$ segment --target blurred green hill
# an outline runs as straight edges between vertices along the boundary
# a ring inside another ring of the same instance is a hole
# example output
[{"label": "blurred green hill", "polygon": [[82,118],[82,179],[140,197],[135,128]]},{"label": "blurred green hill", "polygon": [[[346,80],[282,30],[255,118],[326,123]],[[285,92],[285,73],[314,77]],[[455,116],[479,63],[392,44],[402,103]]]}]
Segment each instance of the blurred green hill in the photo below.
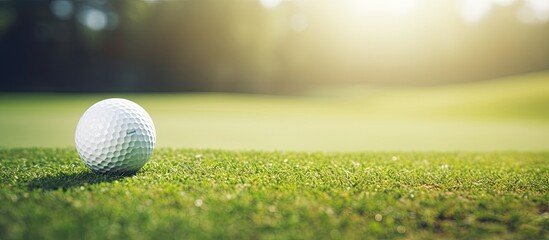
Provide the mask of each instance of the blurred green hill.
[{"label": "blurred green hill", "polygon": [[287,150],[347,151],[370,150],[446,151],[537,150],[549,150],[549,71],[486,81],[430,87],[403,87],[399,88],[356,86],[311,90],[307,96],[277,96],[271,95],[214,93],[176,94],[4,94],[0,95],[0,146],[10,147],[21,146],[37,146],[60,147],[73,145],[74,129],[82,113],[96,101],[110,97],[124,97],[139,103],[151,114],[157,129],[158,147]]}]

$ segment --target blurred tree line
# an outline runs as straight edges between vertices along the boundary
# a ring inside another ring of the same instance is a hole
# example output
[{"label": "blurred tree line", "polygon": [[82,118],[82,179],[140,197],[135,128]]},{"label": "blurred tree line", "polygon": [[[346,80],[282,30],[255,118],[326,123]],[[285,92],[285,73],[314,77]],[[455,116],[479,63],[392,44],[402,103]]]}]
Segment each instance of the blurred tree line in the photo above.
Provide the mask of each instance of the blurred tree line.
[{"label": "blurred tree line", "polygon": [[343,83],[408,84],[433,84],[476,80],[549,68],[549,29],[547,23],[527,25],[518,22],[513,18],[514,8],[498,9],[491,18],[481,23],[469,24],[452,15],[452,4],[432,3],[411,17],[372,16],[358,19],[350,17],[353,13],[336,3],[317,4],[313,1],[281,2],[277,8],[267,8],[258,1],[226,0],[155,1],[125,0],[69,1],[9,0],[0,2],[0,91],[116,92],[121,91],[222,91],[280,93],[297,93],[311,85]]}]

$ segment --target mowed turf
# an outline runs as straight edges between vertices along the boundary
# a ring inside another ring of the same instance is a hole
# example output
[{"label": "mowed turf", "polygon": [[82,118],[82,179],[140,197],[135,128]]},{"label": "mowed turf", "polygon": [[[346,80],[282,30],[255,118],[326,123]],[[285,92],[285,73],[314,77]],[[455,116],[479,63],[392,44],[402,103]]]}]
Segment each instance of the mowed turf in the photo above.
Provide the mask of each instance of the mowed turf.
[{"label": "mowed turf", "polygon": [[394,238],[417,239],[549,239],[549,153],[413,153],[397,152],[375,153],[345,153],[191,150],[157,149],[149,163],[134,176],[113,176],[95,175],[86,168],[73,148],[2,148],[0,152],[0,239],[293,239],[381,239]]}]

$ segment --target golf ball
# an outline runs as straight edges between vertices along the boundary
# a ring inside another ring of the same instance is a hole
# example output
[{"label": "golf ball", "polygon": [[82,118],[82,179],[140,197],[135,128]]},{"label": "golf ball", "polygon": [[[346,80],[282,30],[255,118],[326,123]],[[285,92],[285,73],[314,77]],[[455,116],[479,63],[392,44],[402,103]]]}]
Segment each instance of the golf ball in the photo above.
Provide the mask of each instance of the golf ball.
[{"label": "golf ball", "polygon": [[75,139],[75,143],[78,154],[83,161],[92,171],[102,173],[131,173],[136,172],[147,163],[155,146],[156,136],[155,128],[152,120],[146,111],[136,103],[125,99],[117,98],[113,98],[100,101],[91,106],[81,117],[76,128]]}]

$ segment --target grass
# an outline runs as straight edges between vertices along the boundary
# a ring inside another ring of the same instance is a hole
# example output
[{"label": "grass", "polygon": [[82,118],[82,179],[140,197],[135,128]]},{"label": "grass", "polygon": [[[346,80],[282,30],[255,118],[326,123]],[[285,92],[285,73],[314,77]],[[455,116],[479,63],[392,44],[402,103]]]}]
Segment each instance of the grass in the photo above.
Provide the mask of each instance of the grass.
[{"label": "grass", "polygon": [[2,148],[0,152],[0,239],[7,239],[224,239],[361,239],[365,238],[382,239],[393,238],[416,239],[549,239],[549,153],[519,153],[515,152],[485,153],[409,153],[403,152],[359,153],[284,152],[156,149],[151,161],[134,176],[93,175],[78,158],[75,150],[63,148]]},{"label": "grass", "polygon": [[[441,239],[549,239],[549,71],[488,81],[446,86],[409,88],[356,87],[314,91],[304,96],[274,96],[212,93],[204,94],[0,94],[0,239],[332,239]],[[73,146],[74,129],[82,113],[95,102],[108,97],[124,97],[137,102],[149,112],[157,128],[157,148],[151,160],[141,171],[132,176],[93,175],[78,158]]]},{"label": "grass", "polygon": [[108,97],[124,97],[137,102],[149,112],[156,125],[159,147],[188,148],[204,148],[242,150],[345,151],[506,151],[510,150],[527,151],[544,151],[549,149],[549,71],[481,82],[431,87],[406,87],[396,88],[355,86],[351,88],[331,88],[327,91],[316,90],[304,96],[275,96],[215,93],[191,94],[104,94],[100,95],[58,94],[0,94],[0,147],[73,147],[74,130],[79,118],[85,110],[95,102]]}]

